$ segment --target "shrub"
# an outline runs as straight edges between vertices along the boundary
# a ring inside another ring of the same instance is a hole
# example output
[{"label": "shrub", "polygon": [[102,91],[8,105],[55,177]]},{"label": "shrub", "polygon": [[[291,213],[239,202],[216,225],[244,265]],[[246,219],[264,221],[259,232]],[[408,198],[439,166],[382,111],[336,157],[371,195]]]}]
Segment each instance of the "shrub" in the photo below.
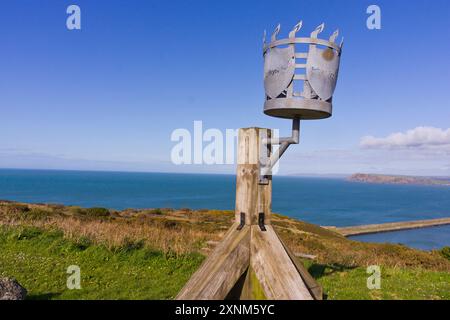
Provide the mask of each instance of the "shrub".
[{"label": "shrub", "polygon": [[92,245],[92,241],[88,238],[83,236],[77,239],[73,242],[73,247],[77,249],[78,250],[82,251],[87,249],[88,247]]},{"label": "shrub", "polygon": [[150,212],[150,214],[161,215],[163,214],[163,211],[161,209],[157,208],[150,210],[149,214]]},{"label": "shrub", "polygon": [[26,227],[24,228],[20,228],[11,233],[11,238],[15,239],[16,240],[27,240],[32,239],[38,237],[42,234],[42,230],[39,229],[34,227]]},{"label": "shrub", "polygon": [[26,205],[13,203],[8,205],[8,209],[7,209],[9,213],[17,214],[29,212],[30,210],[30,208]]},{"label": "shrub", "polygon": [[67,213],[70,215],[85,215],[86,213],[86,209],[84,209],[78,206],[71,206],[67,208]]},{"label": "shrub", "polygon": [[442,256],[447,259],[450,260],[450,247],[445,247],[443,248],[439,251]]},{"label": "shrub", "polygon": [[34,208],[25,213],[27,217],[33,219],[41,219],[50,216],[52,213],[48,211],[42,209],[36,208]]},{"label": "shrub", "polygon": [[179,226],[178,225],[176,221],[168,220],[164,220],[163,223],[164,228],[171,229],[175,229]]},{"label": "shrub", "polygon": [[49,208],[56,210],[61,210],[65,208],[65,206],[60,204],[54,204],[50,203],[50,204],[45,205]]},{"label": "shrub", "polygon": [[145,241],[143,240],[133,240],[127,237],[124,240],[123,238],[122,244],[119,246],[113,249],[113,251],[118,252],[128,253],[132,251],[141,249],[144,247]]},{"label": "shrub", "polygon": [[99,207],[92,207],[94,208],[89,208],[85,210],[85,214],[88,216],[95,217],[105,217],[110,215],[110,211],[108,209]]}]

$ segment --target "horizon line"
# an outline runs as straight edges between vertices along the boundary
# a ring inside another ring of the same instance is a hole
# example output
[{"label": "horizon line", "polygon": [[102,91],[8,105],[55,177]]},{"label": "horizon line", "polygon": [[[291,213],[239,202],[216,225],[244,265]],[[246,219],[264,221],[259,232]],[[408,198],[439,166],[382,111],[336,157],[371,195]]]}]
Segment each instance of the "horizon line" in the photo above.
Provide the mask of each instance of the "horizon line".
[{"label": "horizon line", "polygon": [[[17,171],[21,170],[26,171],[51,171],[74,172],[90,172],[113,173],[127,173],[168,174],[193,175],[214,175],[231,176],[235,176],[235,173],[207,172],[185,172],[163,171],[154,171],[124,170],[80,169],[66,169],[44,168],[20,168],[0,167],[0,170],[4,170]],[[277,174],[273,176],[282,177],[348,177],[355,174],[367,174],[371,175],[409,177],[419,177],[450,178],[450,176],[417,175],[392,174],[384,173],[371,173],[355,172],[353,173],[299,173]]]}]

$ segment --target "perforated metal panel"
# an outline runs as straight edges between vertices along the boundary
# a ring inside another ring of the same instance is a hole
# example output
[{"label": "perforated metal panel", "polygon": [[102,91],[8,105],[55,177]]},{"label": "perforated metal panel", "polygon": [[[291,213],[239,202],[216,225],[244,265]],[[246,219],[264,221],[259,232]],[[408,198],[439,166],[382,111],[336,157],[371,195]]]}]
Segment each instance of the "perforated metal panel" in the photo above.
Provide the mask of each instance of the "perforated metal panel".
[{"label": "perforated metal panel", "polygon": [[[336,87],[342,50],[343,40],[339,45],[335,42],[338,36],[338,31],[334,32],[327,41],[317,37],[324,30],[324,24],[319,26],[307,37],[296,37],[296,33],[302,28],[302,21],[294,27],[286,39],[276,39],[280,29],[279,24],[271,37],[271,42],[267,45],[264,35],[264,78],[265,96],[264,113],[271,116],[290,119],[299,118],[307,120],[329,118],[332,114],[332,97]],[[295,48],[301,45],[308,48],[302,52]]]}]

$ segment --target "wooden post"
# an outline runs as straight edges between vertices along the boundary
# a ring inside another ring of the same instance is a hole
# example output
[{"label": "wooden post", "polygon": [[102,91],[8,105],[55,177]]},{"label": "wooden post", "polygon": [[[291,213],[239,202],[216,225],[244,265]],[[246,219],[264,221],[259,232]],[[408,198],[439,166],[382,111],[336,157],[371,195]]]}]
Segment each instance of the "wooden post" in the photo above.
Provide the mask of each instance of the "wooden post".
[{"label": "wooden post", "polygon": [[239,129],[238,143],[236,191],[235,222],[222,241],[194,274],[178,295],[177,299],[193,300],[198,299],[223,299],[227,298],[254,299],[284,299],[301,300],[322,299],[322,294],[321,288],[287,249],[271,226],[272,179],[263,185],[259,184],[259,172],[261,164],[271,153],[271,147],[261,143],[263,139],[271,137],[271,130],[259,128]]},{"label": "wooden post", "polygon": [[[262,148],[266,148],[261,142],[262,139],[271,137],[271,130],[259,128],[239,129],[238,142],[236,186],[236,195],[235,214],[236,222],[239,224],[241,220],[241,215],[245,214],[245,225],[258,225],[259,214],[264,214],[264,218],[265,224],[270,224],[272,187],[271,177],[267,185],[259,185],[259,179],[260,161],[264,161],[264,157],[260,157]],[[271,153],[271,147],[264,151],[266,158],[269,158]]]}]

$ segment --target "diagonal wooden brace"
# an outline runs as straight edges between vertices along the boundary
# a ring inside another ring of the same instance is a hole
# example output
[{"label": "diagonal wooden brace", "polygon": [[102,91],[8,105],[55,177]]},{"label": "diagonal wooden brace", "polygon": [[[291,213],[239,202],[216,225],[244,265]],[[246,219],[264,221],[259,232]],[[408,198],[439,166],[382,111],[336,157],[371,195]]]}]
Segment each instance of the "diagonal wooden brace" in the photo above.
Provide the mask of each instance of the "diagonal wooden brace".
[{"label": "diagonal wooden brace", "polygon": [[247,225],[242,230],[237,230],[237,224],[234,224],[229,230],[222,241],[201,266],[194,274],[177,296],[178,300],[223,300],[235,285],[238,280],[247,269],[249,264],[250,256],[250,229]]}]

